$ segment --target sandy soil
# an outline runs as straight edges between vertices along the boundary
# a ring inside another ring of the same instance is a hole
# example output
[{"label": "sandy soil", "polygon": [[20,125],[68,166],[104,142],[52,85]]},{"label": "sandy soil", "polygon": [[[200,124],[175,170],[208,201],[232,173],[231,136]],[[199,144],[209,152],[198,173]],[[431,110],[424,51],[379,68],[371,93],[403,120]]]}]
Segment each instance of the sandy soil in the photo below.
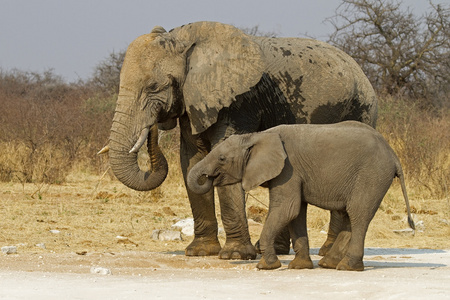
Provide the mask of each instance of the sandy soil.
[{"label": "sandy soil", "polygon": [[[320,299],[450,299],[450,250],[378,248],[366,248],[365,264],[366,270],[362,272],[347,272],[324,269],[317,266],[319,258],[317,248],[310,250],[316,268],[312,270],[288,270],[287,265],[294,255],[279,256],[283,264],[281,269],[270,271],[259,271],[255,269],[257,261],[228,261],[220,260],[215,257],[186,257],[183,252],[137,252],[101,253],[32,253],[5,255],[0,255],[0,299],[177,299],[253,299],[257,297],[265,299],[293,299],[297,298]],[[102,267],[110,270],[112,275],[91,274],[91,267]]]},{"label": "sandy soil", "polygon": [[[432,200],[416,196],[411,196],[417,225],[423,223],[414,236],[397,235],[393,230],[406,228],[404,205],[397,187],[390,190],[370,226],[366,240],[365,272],[343,272],[318,268],[318,248],[325,240],[329,213],[312,207],[308,214],[308,226],[312,258],[316,266],[315,270],[288,270],[287,266],[293,255],[280,256],[284,267],[271,271],[259,271],[255,269],[257,261],[226,261],[213,257],[186,257],[183,250],[193,238],[184,236],[182,241],[158,241],[151,238],[152,229],[169,229],[179,219],[191,217],[190,207],[182,185],[171,179],[158,193],[132,192],[116,181],[101,180],[95,177],[61,185],[37,186],[32,184],[0,183],[0,246],[17,246],[17,254],[4,255],[0,252],[0,299],[46,299],[256,299],[391,299],[450,299],[450,235],[448,199]],[[259,237],[268,201],[265,190],[261,190],[247,199],[248,216],[257,221],[248,222],[253,244]],[[93,267],[108,268],[112,275],[103,275],[90,273]],[[223,246],[225,238],[223,233],[218,236]]]}]

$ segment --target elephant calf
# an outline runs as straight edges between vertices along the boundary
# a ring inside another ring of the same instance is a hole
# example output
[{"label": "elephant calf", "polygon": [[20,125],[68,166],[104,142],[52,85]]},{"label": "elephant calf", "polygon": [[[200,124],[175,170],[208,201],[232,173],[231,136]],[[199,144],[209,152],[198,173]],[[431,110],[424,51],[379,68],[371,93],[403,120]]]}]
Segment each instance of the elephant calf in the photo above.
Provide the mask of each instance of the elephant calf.
[{"label": "elephant calf", "polygon": [[[314,268],[310,258],[306,224],[307,203],[342,214],[348,228],[340,233],[333,247],[318,263],[321,267],[363,271],[364,239],[369,225],[394,178],[399,177],[407,209],[409,226],[414,229],[401,166],[398,158],[392,149],[380,134],[368,125],[353,121],[346,121],[340,123],[325,125],[302,124],[298,125],[281,125],[262,132],[231,136],[215,148],[201,161],[193,167],[188,176],[188,186],[198,194],[207,192],[212,186],[222,186],[242,182],[243,190],[248,191],[266,182],[270,190],[269,212],[260,237],[262,257],[256,268],[263,269],[275,269],[281,266],[274,248],[274,239],[285,226],[289,226],[290,233],[295,253],[295,259],[289,264],[289,268]],[[206,177],[202,184],[198,183],[201,177]]]}]

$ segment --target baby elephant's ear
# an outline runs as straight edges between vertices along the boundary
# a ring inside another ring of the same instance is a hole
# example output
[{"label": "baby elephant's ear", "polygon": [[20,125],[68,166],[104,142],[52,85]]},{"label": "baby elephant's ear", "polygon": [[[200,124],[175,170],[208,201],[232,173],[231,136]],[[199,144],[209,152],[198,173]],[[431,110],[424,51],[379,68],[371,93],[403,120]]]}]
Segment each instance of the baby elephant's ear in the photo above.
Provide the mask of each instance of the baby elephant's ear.
[{"label": "baby elephant's ear", "polygon": [[242,182],[242,186],[245,191],[249,191],[254,188],[274,178],[279,175],[284,167],[286,157],[287,157],[285,150],[279,135],[276,133],[268,133],[263,132],[252,134],[250,138],[249,157],[246,164],[244,167],[244,172]]}]

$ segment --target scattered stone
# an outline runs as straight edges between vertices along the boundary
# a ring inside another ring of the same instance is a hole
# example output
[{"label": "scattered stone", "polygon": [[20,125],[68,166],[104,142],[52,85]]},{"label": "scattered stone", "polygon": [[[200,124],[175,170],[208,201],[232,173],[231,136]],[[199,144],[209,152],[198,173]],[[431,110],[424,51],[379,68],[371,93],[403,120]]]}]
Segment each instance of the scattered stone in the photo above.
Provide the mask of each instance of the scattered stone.
[{"label": "scattered stone", "polygon": [[[415,230],[419,232],[424,232],[426,227],[423,220],[419,220],[416,214],[412,214],[412,216],[415,226]],[[408,221],[408,219],[406,215],[402,220],[403,223],[407,223]]]},{"label": "scattered stone", "polygon": [[112,274],[110,269],[105,268],[101,267],[91,267],[90,272],[93,274],[107,275],[111,275]]},{"label": "scattered stone", "polygon": [[157,229],[152,231],[152,239],[154,240],[165,241],[169,241],[182,240],[181,232],[180,231],[170,230],[165,230]]},{"label": "scattered stone", "polygon": [[415,227],[417,231],[422,232],[425,230],[425,226],[423,221],[422,220],[420,221],[415,222]]},{"label": "scattered stone", "polygon": [[163,209],[162,209],[165,214],[171,216],[176,216],[176,215],[170,207],[163,207]]},{"label": "scattered stone", "polygon": [[193,218],[187,218],[179,221],[173,225],[172,226],[173,229],[176,230],[181,231],[184,235],[189,236],[193,236],[194,234],[194,222]]},{"label": "scattered stone", "polygon": [[13,254],[17,253],[17,247],[15,246],[5,246],[1,248],[1,251],[5,254]]},{"label": "scattered stone", "polygon": [[445,219],[441,219],[440,221],[439,219],[439,222],[446,225],[450,225],[450,224],[449,220]]},{"label": "scattered stone", "polygon": [[152,231],[152,236],[150,237],[154,240],[159,240],[159,234],[161,231],[161,229],[156,229]]},{"label": "scattered stone", "polygon": [[54,234],[58,234],[61,232],[58,230],[49,230],[50,233]]},{"label": "scattered stone", "polygon": [[248,222],[248,226],[262,226],[264,225],[260,222],[256,221],[253,219],[249,219],[247,220]]},{"label": "scattered stone", "polygon": [[219,226],[218,229],[218,236],[221,237],[226,237],[226,235],[225,231],[223,227]]},{"label": "scattered stone", "polygon": [[76,254],[79,255],[83,256],[87,254],[87,251],[77,251]]},{"label": "scattered stone", "polygon": [[415,232],[412,228],[408,228],[404,229],[398,230],[393,230],[394,233],[405,236],[414,236]]},{"label": "scattered stone", "polygon": [[39,243],[34,246],[44,249],[46,249],[46,247],[45,243]]},{"label": "scattered stone", "polygon": [[321,229],[320,233],[323,234],[328,234],[329,226],[329,222],[324,225],[323,226]]},{"label": "scattered stone", "polygon": [[132,244],[136,246],[138,246],[138,244],[132,241],[127,237],[122,236],[118,235],[120,236],[116,236],[116,238],[118,243],[127,244]]}]

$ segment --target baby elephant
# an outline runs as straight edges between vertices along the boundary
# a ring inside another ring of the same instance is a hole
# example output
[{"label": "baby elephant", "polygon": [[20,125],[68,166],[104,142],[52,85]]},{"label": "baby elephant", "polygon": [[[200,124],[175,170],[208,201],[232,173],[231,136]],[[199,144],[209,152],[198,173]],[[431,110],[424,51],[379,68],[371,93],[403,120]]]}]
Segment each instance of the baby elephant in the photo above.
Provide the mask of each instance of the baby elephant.
[{"label": "baby elephant", "polygon": [[365,236],[369,225],[394,178],[399,177],[407,209],[409,226],[414,229],[401,166],[398,158],[381,134],[365,124],[353,121],[348,121],[335,124],[319,125],[281,125],[262,132],[231,136],[215,148],[189,172],[187,184],[192,191],[199,194],[209,191],[212,185],[221,186],[242,182],[243,190],[248,191],[266,182],[270,190],[269,212],[260,237],[261,259],[257,265],[258,269],[275,269],[281,266],[274,248],[275,236],[288,225],[296,256],[288,268],[312,268],[313,264],[310,258],[306,224],[306,214],[307,204],[342,213],[348,222],[349,237],[345,246],[337,246],[343,255],[325,256],[319,263],[322,267],[362,271],[364,267],[363,261]]}]

